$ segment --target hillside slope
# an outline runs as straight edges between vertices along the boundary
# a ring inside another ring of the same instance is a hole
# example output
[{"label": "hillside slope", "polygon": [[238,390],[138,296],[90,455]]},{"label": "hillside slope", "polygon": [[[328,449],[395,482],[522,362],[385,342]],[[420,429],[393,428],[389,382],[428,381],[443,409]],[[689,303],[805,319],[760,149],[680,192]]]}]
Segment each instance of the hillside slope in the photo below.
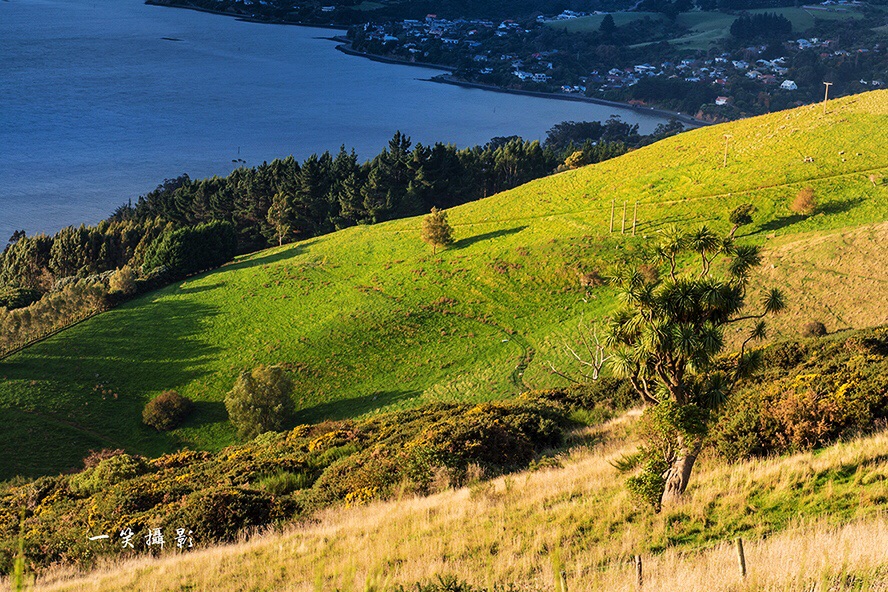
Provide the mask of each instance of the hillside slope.
[{"label": "hillside slope", "polygon": [[[123,561],[86,574],[61,570],[41,578],[37,591],[170,590],[286,590],[291,591],[416,589],[415,583],[437,582],[436,576],[450,577],[487,589],[511,583],[526,591],[555,590],[555,573],[563,567],[570,590],[636,590],[633,554],[644,558],[645,588],[663,592],[881,590],[888,581],[888,520],[883,512],[888,471],[888,434],[883,433],[809,453],[726,466],[720,461],[704,460],[689,489],[687,503],[661,514],[635,509],[612,462],[637,446],[631,434],[637,411],[592,430],[579,440],[599,442],[591,448],[579,446],[560,458],[562,467],[517,474],[424,498],[413,497],[360,507],[329,510],[307,524],[241,544],[197,550],[190,554]],[[732,540],[736,535],[744,536],[749,574],[744,582],[739,576]]]},{"label": "hillside slope", "polygon": [[[789,308],[776,331],[794,336],[805,321],[820,320],[830,329],[887,322],[888,256],[883,248],[888,210],[888,91],[877,91],[820,105],[692,131],[604,163],[549,177],[449,212],[458,242],[435,257],[419,239],[420,218],[354,228],[249,256],[223,268],[148,295],[81,324],[0,362],[0,417],[10,430],[0,447],[0,477],[49,473],[76,466],[89,449],[120,447],[151,456],[183,446],[217,449],[235,439],[221,402],[239,372],[261,363],[284,363],[293,370],[300,421],[349,417],[436,400],[489,400],[557,382],[546,364],[567,365],[562,345],[583,322],[601,316],[614,304],[609,288],[582,288],[580,275],[605,272],[609,266],[638,252],[665,224],[708,224],[727,232],[727,212],[745,201],[756,204],[755,224],[740,231],[743,240],[765,245],[771,259],[762,274],[790,285]],[[197,411],[184,427],[163,436],[140,424],[143,403],[167,388],[197,400]],[[813,186],[821,206],[818,214],[807,218],[790,214],[787,203],[802,187]],[[630,230],[635,200],[639,210],[636,236]],[[627,234],[620,233],[623,202],[627,204]],[[616,233],[609,232],[612,203],[616,202]]]}]

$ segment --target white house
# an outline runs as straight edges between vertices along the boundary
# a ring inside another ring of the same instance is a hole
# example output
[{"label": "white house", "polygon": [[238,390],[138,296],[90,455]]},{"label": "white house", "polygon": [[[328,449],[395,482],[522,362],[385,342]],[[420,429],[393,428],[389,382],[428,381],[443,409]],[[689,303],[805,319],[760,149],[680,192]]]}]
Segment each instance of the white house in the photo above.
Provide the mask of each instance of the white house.
[{"label": "white house", "polygon": [[780,84],[780,88],[786,90],[797,90],[797,84],[792,80],[785,80]]}]

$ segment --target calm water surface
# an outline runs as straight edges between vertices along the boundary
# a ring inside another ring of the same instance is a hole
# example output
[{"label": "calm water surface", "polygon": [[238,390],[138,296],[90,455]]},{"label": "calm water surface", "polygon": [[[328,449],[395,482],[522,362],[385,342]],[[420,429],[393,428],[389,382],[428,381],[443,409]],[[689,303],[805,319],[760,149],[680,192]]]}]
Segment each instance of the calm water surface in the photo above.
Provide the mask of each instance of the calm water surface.
[{"label": "calm water surface", "polygon": [[398,128],[422,143],[444,141],[463,146],[482,144],[494,136],[517,134],[529,139],[541,139],[552,125],[563,120],[602,120],[616,113],[649,133],[662,119],[615,108],[457,88],[421,80],[436,72],[418,68],[377,63],[335,52],[330,30],[246,23],[227,17],[145,5],[139,0],[0,0],[0,244],[16,229],[52,232],[68,224],[93,223],[106,216],[117,206],[154,188],[161,180],[186,172],[194,178],[231,172],[237,157],[252,165],[291,154],[301,159],[315,152],[338,149],[341,144],[355,148],[363,160],[376,154]]}]

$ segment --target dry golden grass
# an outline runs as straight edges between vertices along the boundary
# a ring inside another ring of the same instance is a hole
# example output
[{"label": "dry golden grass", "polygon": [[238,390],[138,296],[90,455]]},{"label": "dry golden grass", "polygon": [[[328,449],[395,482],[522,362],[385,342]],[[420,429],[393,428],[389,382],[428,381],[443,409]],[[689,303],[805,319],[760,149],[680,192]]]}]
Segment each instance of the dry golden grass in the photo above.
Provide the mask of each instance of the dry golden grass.
[{"label": "dry golden grass", "polygon": [[[829,331],[880,325],[888,322],[888,243],[888,221],[852,229],[845,229],[825,234],[795,236],[765,250],[759,281],[764,285],[781,285],[787,294],[788,309],[768,323],[775,329],[774,335],[795,338],[799,336],[804,325],[811,321],[823,322]],[[882,306],[873,306],[881,300]]]},{"label": "dry golden grass", "polygon": [[[383,590],[449,574],[480,587],[511,582],[526,590],[553,590],[555,566],[562,560],[570,590],[633,590],[636,582],[632,554],[644,555],[646,589],[660,591],[727,590],[888,590],[888,516],[884,513],[888,475],[888,433],[884,432],[820,451],[729,466],[704,458],[684,504],[658,515],[636,509],[623,489],[623,479],[609,463],[635,447],[631,435],[634,413],[577,436],[579,445],[562,459],[563,467],[527,472],[425,498],[411,498],[327,511],[309,523],[242,543],[157,559],[145,558],[110,565],[87,574],[59,571],[43,576],[36,589],[50,591],[167,590],[294,590]],[[784,492],[785,506],[803,498],[830,504],[852,496],[854,511],[842,513],[844,523],[826,510],[801,519],[790,518],[777,530],[757,517],[770,498],[766,493],[754,499],[750,492]],[[692,524],[720,513],[727,518],[710,523],[714,537],[707,542],[663,544],[668,536],[677,534],[676,520]],[[731,541],[731,519],[745,532],[749,576],[741,582]],[[844,471],[851,475],[848,489],[820,479],[825,474]]]}]

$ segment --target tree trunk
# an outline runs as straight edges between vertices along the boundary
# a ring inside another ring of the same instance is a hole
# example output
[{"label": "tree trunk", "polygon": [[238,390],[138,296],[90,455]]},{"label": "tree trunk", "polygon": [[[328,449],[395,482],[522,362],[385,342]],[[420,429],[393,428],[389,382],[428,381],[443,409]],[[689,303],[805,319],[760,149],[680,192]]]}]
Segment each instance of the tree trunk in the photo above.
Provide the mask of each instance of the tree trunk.
[{"label": "tree trunk", "polygon": [[685,446],[681,442],[679,454],[665,474],[666,484],[661,500],[661,505],[665,507],[679,502],[687,487],[694,464],[699,454],[702,444],[702,439],[695,439],[689,446]]}]

